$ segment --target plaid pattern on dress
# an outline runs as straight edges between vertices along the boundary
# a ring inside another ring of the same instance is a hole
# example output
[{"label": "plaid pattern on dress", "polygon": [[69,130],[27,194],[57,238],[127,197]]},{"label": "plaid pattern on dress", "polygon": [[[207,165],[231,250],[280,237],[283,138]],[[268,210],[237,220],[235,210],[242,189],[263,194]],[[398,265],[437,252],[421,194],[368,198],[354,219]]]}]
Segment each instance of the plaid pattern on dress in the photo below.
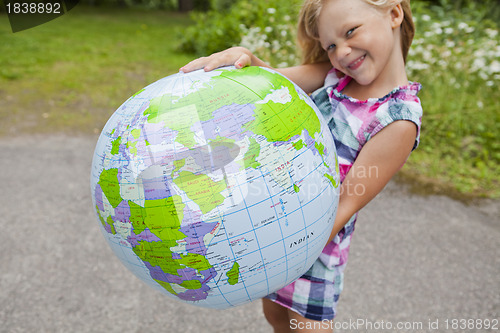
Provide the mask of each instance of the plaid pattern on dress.
[{"label": "plaid pattern on dress", "polygon": [[[372,137],[389,124],[398,120],[407,120],[413,122],[417,127],[417,135],[413,149],[417,148],[419,141],[422,112],[420,101],[417,94],[421,88],[420,83],[411,83],[406,86],[398,87],[382,98],[372,98],[365,101],[360,101],[342,94],[342,90],[353,79],[347,76],[338,78],[336,70],[331,70],[325,80],[325,86],[312,94],[312,98],[323,115],[330,129],[335,141],[338,157],[341,181],[343,181],[365,143]],[[335,317],[337,304],[343,285],[343,273],[347,262],[348,252],[357,215],[356,213],[344,227],[324,249],[318,259],[308,271],[296,281],[272,294],[266,296],[271,300],[298,313],[306,318],[320,321],[325,319],[330,320]]]}]

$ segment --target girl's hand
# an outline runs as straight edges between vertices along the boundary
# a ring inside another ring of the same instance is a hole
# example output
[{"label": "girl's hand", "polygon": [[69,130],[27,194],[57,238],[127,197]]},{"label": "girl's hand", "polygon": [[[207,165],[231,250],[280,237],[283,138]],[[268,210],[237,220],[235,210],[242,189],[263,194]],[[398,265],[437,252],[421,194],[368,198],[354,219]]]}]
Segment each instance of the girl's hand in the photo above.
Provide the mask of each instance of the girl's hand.
[{"label": "girl's hand", "polygon": [[[192,61],[180,68],[180,71],[186,73],[203,68],[206,72],[220,67],[233,65],[238,69],[248,66],[258,66],[272,68],[272,67],[257,57],[250,51],[243,47],[233,47],[206,57],[202,57]],[[311,93],[323,85],[326,74],[332,67],[329,62],[323,62],[321,63],[309,64],[291,67],[274,69],[284,75],[297,84],[307,93]]]},{"label": "girl's hand", "polygon": [[220,67],[233,65],[239,69],[250,65],[254,65],[266,67],[270,66],[261,60],[254,55],[247,49],[243,47],[233,47],[206,57],[202,57],[192,61],[180,68],[180,71],[186,73],[203,68],[206,72]]}]

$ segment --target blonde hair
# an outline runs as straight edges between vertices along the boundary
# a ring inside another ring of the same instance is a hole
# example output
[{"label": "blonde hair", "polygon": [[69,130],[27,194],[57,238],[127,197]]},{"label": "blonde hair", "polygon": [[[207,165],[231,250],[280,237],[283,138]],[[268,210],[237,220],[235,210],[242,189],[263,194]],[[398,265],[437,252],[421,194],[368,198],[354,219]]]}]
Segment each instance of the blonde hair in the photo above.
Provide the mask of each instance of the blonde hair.
[{"label": "blonde hair", "polygon": [[[318,22],[320,13],[324,2],[329,0],[305,0],[300,12],[299,17],[297,37],[299,46],[302,50],[302,63],[307,64],[328,61],[328,56],[326,52],[321,46],[319,41]],[[405,63],[415,32],[415,27],[412,16],[410,5],[410,0],[362,0],[367,3],[382,9],[388,8],[394,5],[401,4],[404,15],[403,21],[401,25],[401,44],[403,56]]]}]

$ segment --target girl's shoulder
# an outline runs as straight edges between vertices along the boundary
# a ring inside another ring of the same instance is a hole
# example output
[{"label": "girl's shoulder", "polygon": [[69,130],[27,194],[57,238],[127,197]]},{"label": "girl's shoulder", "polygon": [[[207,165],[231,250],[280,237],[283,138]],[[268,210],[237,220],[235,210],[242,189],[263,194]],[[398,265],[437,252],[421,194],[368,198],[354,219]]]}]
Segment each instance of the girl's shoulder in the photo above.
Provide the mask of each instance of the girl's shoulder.
[{"label": "girl's shoulder", "polygon": [[[382,98],[370,98],[367,100],[358,100],[342,93],[342,91],[352,78],[340,75],[338,71],[332,70],[328,74],[325,80],[325,85],[311,96],[328,123],[337,124],[348,124],[348,127],[354,136],[358,135],[359,143],[362,145],[371,137],[387,126],[391,123],[398,120],[407,120],[413,122],[417,127],[419,135],[423,112],[420,101],[417,95],[422,87],[420,83],[416,82],[411,82],[407,85],[396,87],[390,92]],[[417,136],[414,148],[418,145],[419,139],[418,134]],[[360,137],[359,133],[364,133]]]},{"label": "girl's shoulder", "polygon": [[324,85],[325,89],[327,87],[334,87],[338,86],[341,81],[345,81],[348,77],[344,74],[333,67],[327,74],[325,78]]}]

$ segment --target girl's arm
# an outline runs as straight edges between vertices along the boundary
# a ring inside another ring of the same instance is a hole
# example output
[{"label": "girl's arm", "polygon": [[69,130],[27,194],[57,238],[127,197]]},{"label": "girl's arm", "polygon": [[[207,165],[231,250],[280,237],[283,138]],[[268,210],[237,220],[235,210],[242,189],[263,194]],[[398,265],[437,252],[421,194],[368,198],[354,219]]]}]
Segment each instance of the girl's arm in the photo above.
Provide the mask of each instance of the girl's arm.
[{"label": "girl's arm", "polygon": [[415,124],[409,121],[395,121],[386,127],[369,140],[363,147],[341,186],[339,204],[337,213],[333,228],[329,241],[333,240],[336,234],[341,230],[351,217],[375,197],[385,186],[393,176],[403,165],[407,159],[413,147],[417,131]]},{"label": "girl's arm", "polygon": [[299,86],[304,91],[309,94],[313,92],[324,85],[325,78],[328,72],[333,66],[328,62],[323,62],[321,63],[308,64],[285,68],[274,69],[279,72],[288,78]]},{"label": "girl's arm", "polygon": [[[207,72],[219,67],[233,65],[237,68],[242,68],[246,66],[257,66],[273,68],[257,57],[247,49],[243,47],[233,47],[228,49],[211,55],[207,57],[202,57],[194,60],[179,69],[185,73],[202,68]],[[306,93],[310,93],[319,88],[323,85],[326,74],[332,67],[329,62],[310,64],[278,69],[274,69],[287,77],[301,87]]]}]

